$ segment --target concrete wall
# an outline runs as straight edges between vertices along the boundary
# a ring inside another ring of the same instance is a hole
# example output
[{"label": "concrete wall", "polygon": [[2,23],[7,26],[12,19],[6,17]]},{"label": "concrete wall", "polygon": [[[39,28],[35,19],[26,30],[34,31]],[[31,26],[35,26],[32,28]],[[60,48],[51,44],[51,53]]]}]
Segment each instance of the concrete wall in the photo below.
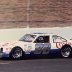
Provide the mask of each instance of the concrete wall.
[{"label": "concrete wall", "polygon": [[24,34],[29,33],[41,33],[39,32],[44,33],[53,33],[61,36],[67,39],[71,39],[72,38],[72,34],[71,30],[72,32],[72,27],[66,27],[62,28],[57,27],[53,28],[22,28],[16,29],[18,28],[12,29],[0,29],[0,42],[5,41],[9,41],[21,39],[19,38],[22,37]]}]

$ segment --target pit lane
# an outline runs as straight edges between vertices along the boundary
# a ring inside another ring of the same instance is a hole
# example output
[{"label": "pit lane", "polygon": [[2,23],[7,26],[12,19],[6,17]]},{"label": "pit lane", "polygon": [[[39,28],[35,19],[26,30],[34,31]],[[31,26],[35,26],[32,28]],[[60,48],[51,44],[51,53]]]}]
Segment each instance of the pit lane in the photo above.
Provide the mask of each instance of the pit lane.
[{"label": "pit lane", "polygon": [[19,60],[0,60],[0,72],[72,72],[72,58],[36,58],[38,59],[33,59]]}]

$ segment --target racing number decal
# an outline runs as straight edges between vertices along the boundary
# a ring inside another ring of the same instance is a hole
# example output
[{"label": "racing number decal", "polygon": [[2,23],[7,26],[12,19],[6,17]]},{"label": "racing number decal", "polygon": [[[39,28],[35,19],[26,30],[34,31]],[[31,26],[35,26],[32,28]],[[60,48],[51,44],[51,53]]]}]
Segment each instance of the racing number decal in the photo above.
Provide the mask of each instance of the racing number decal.
[{"label": "racing number decal", "polygon": [[35,49],[34,54],[48,54],[50,50],[51,46],[51,45],[47,43],[48,44],[37,44],[35,45]]},{"label": "racing number decal", "polygon": [[34,54],[41,54],[42,50],[43,44],[35,44],[35,49]]}]

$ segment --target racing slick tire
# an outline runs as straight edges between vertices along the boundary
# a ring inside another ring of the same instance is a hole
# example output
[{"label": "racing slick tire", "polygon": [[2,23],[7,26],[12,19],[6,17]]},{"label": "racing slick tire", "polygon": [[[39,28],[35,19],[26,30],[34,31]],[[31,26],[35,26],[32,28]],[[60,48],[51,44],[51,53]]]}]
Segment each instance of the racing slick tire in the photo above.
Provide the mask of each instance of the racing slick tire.
[{"label": "racing slick tire", "polygon": [[70,45],[64,45],[61,49],[61,56],[65,58],[66,58],[70,57],[71,53],[72,50]]},{"label": "racing slick tire", "polygon": [[13,59],[22,59],[23,57],[23,51],[20,47],[16,47],[14,48],[13,48],[10,54],[10,58]]}]

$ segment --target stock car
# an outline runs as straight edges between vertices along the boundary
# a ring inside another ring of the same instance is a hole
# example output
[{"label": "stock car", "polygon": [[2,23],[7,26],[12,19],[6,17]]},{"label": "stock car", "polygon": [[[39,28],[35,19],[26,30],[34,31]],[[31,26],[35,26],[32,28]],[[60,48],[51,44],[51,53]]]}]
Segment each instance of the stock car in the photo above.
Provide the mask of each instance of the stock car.
[{"label": "stock car", "polygon": [[70,56],[71,55],[72,47],[72,43],[68,40],[60,36],[54,34],[40,33],[33,33],[31,34],[26,34],[17,41],[8,42],[4,42],[0,43],[0,58],[6,57],[14,59],[20,59],[26,55],[32,55],[30,54],[37,55],[48,55],[52,52],[50,51],[56,52],[54,51],[59,51],[62,57],[66,57],[66,58]]}]

